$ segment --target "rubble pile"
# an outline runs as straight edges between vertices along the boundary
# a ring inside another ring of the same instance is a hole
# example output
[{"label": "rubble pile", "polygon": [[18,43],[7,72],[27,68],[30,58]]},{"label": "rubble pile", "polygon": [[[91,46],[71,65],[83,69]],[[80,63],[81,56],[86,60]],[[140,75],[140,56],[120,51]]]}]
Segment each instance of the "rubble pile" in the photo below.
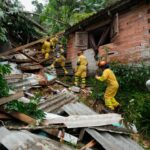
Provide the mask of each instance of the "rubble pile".
[{"label": "rubble pile", "polygon": [[[114,150],[122,150],[126,147],[130,150],[139,150],[143,149],[139,145],[129,138],[131,131],[125,128],[121,122],[123,118],[120,114],[113,113],[105,114],[99,114],[84,104],[80,102],[78,95],[75,93],[82,92],[76,87],[72,87],[58,80],[57,75],[64,75],[63,71],[58,67],[56,65],[56,69],[51,70],[48,66],[44,65],[38,59],[33,45],[38,42],[34,42],[32,46],[30,42],[29,47],[26,45],[6,53],[7,55],[2,56],[0,64],[9,64],[12,69],[10,74],[5,76],[5,78],[10,88],[9,92],[9,96],[0,98],[0,118],[1,122],[0,133],[0,149],[19,150],[31,149],[34,150],[71,150],[75,149],[82,150],[96,149],[97,150],[101,149]],[[32,110],[30,110],[30,115],[16,110],[22,109],[22,103],[26,103],[26,106],[31,107],[37,111],[38,115],[42,112],[44,112],[44,118],[41,120],[33,117]],[[72,72],[71,64],[68,62],[66,66],[71,76]],[[86,94],[92,92],[86,89],[81,91]],[[6,109],[6,105],[11,108],[11,112]],[[62,87],[57,89],[55,85],[59,85]],[[36,97],[37,92],[40,93],[40,97]],[[15,105],[10,105],[13,101]]]}]

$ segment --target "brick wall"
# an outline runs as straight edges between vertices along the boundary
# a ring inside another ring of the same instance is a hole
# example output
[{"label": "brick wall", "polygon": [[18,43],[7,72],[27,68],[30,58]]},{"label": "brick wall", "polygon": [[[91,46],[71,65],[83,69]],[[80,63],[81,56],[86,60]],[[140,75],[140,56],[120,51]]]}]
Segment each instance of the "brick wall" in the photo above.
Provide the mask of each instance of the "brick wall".
[{"label": "brick wall", "polygon": [[[121,14],[119,14],[119,33],[112,39],[111,44],[104,45],[111,48],[110,52],[111,51],[117,52],[116,51],[118,52],[113,55],[110,55],[109,58],[110,61],[119,61],[123,63],[135,62],[144,61],[148,61],[150,65],[150,24],[148,20],[150,17],[149,11],[150,7],[147,5],[141,5],[131,9],[131,10],[125,13]],[[99,52],[101,55],[104,54],[103,46],[102,45],[99,49]]]},{"label": "brick wall", "polygon": [[67,45],[67,59],[72,62],[73,67],[76,66],[77,51],[77,49],[75,49],[75,33],[73,33],[69,35],[69,37]]},{"label": "brick wall", "polygon": [[[137,62],[142,61],[142,60],[146,62],[146,61],[150,64],[150,14],[150,6],[145,4],[144,4],[132,8],[132,9],[121,14],[119,12],[119,33],[110,41],[112,42],[108,44],[105,46],[111,47],[111,51],[115,51],[114,55],[110,55],[109,58],[110,61],[119,61],[123,63]],[[73,62],[73,67],[75,64],[77,50],[74,47],[75,38],[75,34],[71,34],[69,37],[68,45],[67,50],[67,58]],[[104,54],[104,52],[102,49],[102,45],[99,49],[99,54]]]}]

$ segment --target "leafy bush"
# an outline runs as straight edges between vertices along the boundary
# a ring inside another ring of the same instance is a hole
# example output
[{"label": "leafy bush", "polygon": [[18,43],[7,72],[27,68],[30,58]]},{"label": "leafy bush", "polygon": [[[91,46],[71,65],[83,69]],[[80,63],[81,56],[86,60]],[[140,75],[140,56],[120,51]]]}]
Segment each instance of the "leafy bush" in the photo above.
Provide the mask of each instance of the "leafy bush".
[{"label": "leafy bush", "polygon": [[117,98],[121,104],[124,112],[124,115],[125,121],[132,123],[130,124],[135,124],[140,132],[145,136],[150,137],[150,115],[149,117],[150,111],[149,107],[150,105],[150,94],[146,87],[145,83],[150,77],[150,66],[146,66],[142,64],[142,65],[138,67],[134,65],[128,65],[116,64],[112,64],[112,69],[116,75],[120,86],[117,96]]},{"label": "leafy bush", "polygon": [[11,69],[11,67],[10,66],[6,64],[7,65],[1,65],[0,63],[0,97],[7,96],[8,96],[9,90],[9,88],[7,82],[4,77],[6,75],[10,73]]},{"label": "leafy bush", "polygon": [[[150,94],[146,87],[145,83],[150,77],[150,66],[140,65],[140,67],[138,67],[134,65],[125,65],[114,63],[110,65],[116,76],[120,86],[118,92],[116,96],[116,99],[120,102],[122,110],[121,110],[124,116],[125,121],[136,125],[138,129],[138,131],[147,137],[150,137],[150,108]],[[101,102],[103,98],[103,94],[105,91],[106,85],[102,82],[100,82],[96,81],[94,77],[93,78],[89,78],[88,81],[93,90],[92,97],[94,99],[101,100]]]},{"label": "leafy bush", "polygon": [[125,90],[140,90],[145,91],[147,90],[145,85],[146,81],[150,78],[150,66],[146,66],[142,64],[141,66],[129,65],[116,64],[112,64],[112,66],[113,70],[116,75],[120,85],[120,89]]},{"label": "leafy bush", "polygon": [[17,111],[25,114],[31,116],[36,119],[43,120],[45,117],[45,112],[44,114],[43,110],[38,109],[38,104],[40,100],[40,98],[41,98],[39,94],[36,94],[35,97],[31,98],[29,103],[24,103],[16,100],[8,103],[8,104],[5,105],[5,108],[6,110],[11,112],[12,111]]}]

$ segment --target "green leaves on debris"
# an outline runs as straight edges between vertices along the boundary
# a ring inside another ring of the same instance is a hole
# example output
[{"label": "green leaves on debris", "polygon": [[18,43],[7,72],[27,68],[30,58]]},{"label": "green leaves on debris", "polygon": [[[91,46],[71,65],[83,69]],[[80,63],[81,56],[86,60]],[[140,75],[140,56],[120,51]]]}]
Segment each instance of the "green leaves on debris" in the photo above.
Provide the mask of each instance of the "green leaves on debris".
[{"label": "green leaves on debris", "polygon": [[3,65],[0,64],[0,97],[7,96],[8,96],[9,90],[9,88],[7,82],[4,77],[6,75],[10,73],[11,71],[11,67],[8,65],[7,64]]},{"label": "green leaves on debris", "polygon": [[32,98],[31,98],[29,103],[24,103],[16,100],[9,103],[5,105],[5,110],[10,111],[8,112],[15,111],[20,112],[30,116],[31,117],[32,117],[39,120],[43,120],[45,118],[45,114],[43,110],[38,109],[38,105],[40,101],[41,97],[38,93]]}]

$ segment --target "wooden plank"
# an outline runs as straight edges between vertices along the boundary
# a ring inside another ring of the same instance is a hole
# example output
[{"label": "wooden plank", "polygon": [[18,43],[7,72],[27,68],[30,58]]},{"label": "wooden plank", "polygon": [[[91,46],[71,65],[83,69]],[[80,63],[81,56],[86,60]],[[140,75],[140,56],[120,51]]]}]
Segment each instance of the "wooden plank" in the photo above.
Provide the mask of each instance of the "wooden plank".
[{"label": "wooden plank", "polygon": [[21,120],[21,121],[26,123],[29,124],[35,125],[37,122],[36,120],[29,116],[19,112],[14,112],[16,111],[9,113],[5,111],[7,113],[13,117],[19,120]]},{"label": "wooden plank", "polygon": [[5,78],[7,80],[20,79],[24,78],[23,77],[23,74],[9,74],[11,75],[6,75]]},{"label": "wooden plank", "polygon": [[0,105],[7,103],[11,101],[16,100],[24,96],[24,95],[23,91],[20,91],[18,92],[13,95],[11,95],[7,97],[0,98]]},{"label": "wooden plank", "polygon": [[85,49],[87,49],[88,45],[88,32],[76,32],[75,35],[75,46],[76,48],[81,47]]},{"label": "wooden plank", "polygon": [[10,116],[4,113],[0,113],[0,119],[12,119]]},{"label": "wooden plank", "polygon": [[91,26],[87,26],[86,31],[90,32],[91,31],[102,27],[111,23],[111,19],[108,19],[104,21],[103,19],[103,21],[99,20],[101,21],[94,24]]},{"label": "wooden plank", "polygon": [[110,34],[111,38],[115,38],[113,37],[116,36],[119,32],[119,15],[117,12],[114,17],[114,19],[112,23],[111,30]]},{"label": "wooden plank", "polygon": [[37,63],[40,64],[39,61],[30,56],[25,53],[21,51],[19,52],[24,55],[28,58]]},{"label": "wooden plank", "polygon": [[98,43],[97,47],[100,47],[98,46],[103,45],[107,37],[110,30],[110,27],[108,27],[103,33]]},{"label": "wooden plank", "polygon": [[0,56],[8,55],[14,53],[15,53],[22,50],[34,45],[39,43],[43,42],[49,38],[51,37],[45,37],[36,41],[34,41],[30,43],[17,47],[18,48],[11,49],[8,51],[0,53]]},{"label": "wooden plank", "polygon": [[[18,47],[13,49],[11,49],[8,51],[0,53],[0,56],[8,55],[14,53],[15,53],[22,50],[32,46],[39,43],[43,42],[48,39],[52,37],[53,37],[52,35],[51,37],[49,36],[47,37],[45,37],[38,40],[32,42]],[[64,33],[65,32],[60,32],[54,35],[55,37],[56,35],[59,36],[63,35]]]},{"label": "wooden plank", "polygon": [[94,146],[96,143],[94,140],[91,140],[91,141],[81,148],[80,150],[86,150],[86,148],[90,148]]},{"label": "wooden plank", "polygon": [[63,86],[68,88],[70,86],[58,80],[55,80],[55,82],[61,85],[63,85]]},{"label": "wooden plank", "polygon": [[79,135],[79,141],[82,141],[85,133],[85,128],[82,128]]}]

